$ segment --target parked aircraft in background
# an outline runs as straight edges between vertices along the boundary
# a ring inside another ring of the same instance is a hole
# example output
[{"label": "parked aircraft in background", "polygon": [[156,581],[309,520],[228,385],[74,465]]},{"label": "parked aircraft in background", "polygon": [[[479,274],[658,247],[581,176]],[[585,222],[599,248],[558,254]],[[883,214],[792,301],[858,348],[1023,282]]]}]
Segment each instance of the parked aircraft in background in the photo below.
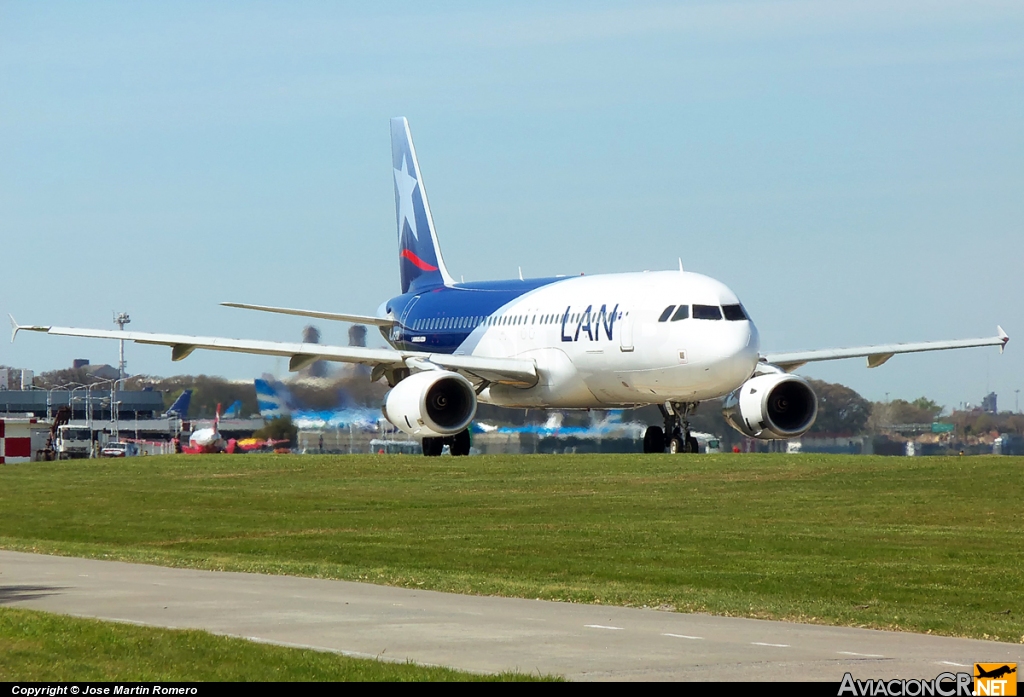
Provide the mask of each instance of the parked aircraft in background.
[{"label": "parked aircraft in background", "polygon": [[609,411],[601,420],[596,420],[586,426],[563,426],[564,415],[559,411],[550,412],[545,424],[527,424],[519,426],[499,426],[478,422],[473,424],[473,430],[486,433],[490,432],[507,434],[520,433],[532,434],[541,437],[566,438],[570,437],[595,439],[612,437],[633,438],[643,434],[646,425],[638,422],[621,422],[622,412],[618,410]]},{"label": "parked aircraft in background", "polygon": [[326,410],[305,409],[296,404],[286,386],[263,378],[254,380],[254,384],[260,415],[266,420],[289,416],[295,426],[301,429],[346,428],[351,426],[361,431],[378,431],[378,422],[383,419],[378,409],[357,408],[342,408]]},{"label": "parked aircraft in background", "polygon": [[681,269],[670,271],[456,283],[443,261],[407,120],[391,120],[392,159],[397,216],[401,293],[381,305],[376,317],[236,303],[225,305],[262,311],[376,325],[391,348],[372,348],[44,326],[13,327],[59,335],[104,338],[170,346],[172,360],[181,360],[197,349],[288,356],[293,372],[322,359],[372,366],[371,379],[385,378],[391,387],[382,410],[387,420],[410,435],[422,437],[424,454],[439,455],[446,443],[454,455],[469,454],[470,427],[478,402],[514,407],[570,409],[631,407],[652,404],[660,407],[664,422],[646,428],[644,452],[697,451],[688,418],[699,402],[723,398],[723,412],[730,425],[748,437],[767,439],[794,438],[809,430],[817,415],[817,398],[807,381],[790,372],[809,362],[866,356],[868,367],[879,367],[895,354],[992,345],[1003,348],[1009,339],[1003,330],[987,338],[791,352],[761,351],[757,329],[735,293],[717,280]]},{"label": "parked aircraft in background", "polygon": [[266,440],[254,438],[238,439],[225,439],[219,430],[221,415],[220,410],[222,405],[218,404],[212,426],[208,428],[198,429],[191,434],[188,446],[183,446],[182,451],[187,454],[242,453],[260,450],[272,450],[277,447],[288,444],[288,440]]},{"label": "parked aircraft in background", "polygon": [[220,412],[221,405],[218,404],[215,414],[215,418],[211,427],[194,430],[189,439],[189,445],[182,447],[183,452],[190,454],[205,454],[226,452],[229,445],[219,432]]},{"label": "parked aircraft in background", "polygon": [[187,419],[191,396],[193,391],[190,389],[186,389],[181,393],[164,414],[165,417],[170,416],[176,416],[182,419]]}]

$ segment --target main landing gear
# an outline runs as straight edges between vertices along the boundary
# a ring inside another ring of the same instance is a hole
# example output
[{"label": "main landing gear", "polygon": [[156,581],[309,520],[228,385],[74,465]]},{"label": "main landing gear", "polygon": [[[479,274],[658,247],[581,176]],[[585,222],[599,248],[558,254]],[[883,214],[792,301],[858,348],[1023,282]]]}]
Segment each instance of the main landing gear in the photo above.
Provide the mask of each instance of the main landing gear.
[{"label": "main landing gear", "polygon": [[454,456],[466,456],[470,454],[471,440],[468,428],[452,436],[442,437],[424,437],[422,440],[422,448],[424,456],[433,457],[441,456],[444,445],[448,445],[450,454]]},{"label": "main landing gear", "polygon": [[664,428],[657,426],[651,426],[645,431],[643,453],[663,453],[667,449],[671,453],[699,453],[698,441],[690,432],[688,417],[697,408],[697,403],[673,402],[667,402],[659,407],[664,419]]}]

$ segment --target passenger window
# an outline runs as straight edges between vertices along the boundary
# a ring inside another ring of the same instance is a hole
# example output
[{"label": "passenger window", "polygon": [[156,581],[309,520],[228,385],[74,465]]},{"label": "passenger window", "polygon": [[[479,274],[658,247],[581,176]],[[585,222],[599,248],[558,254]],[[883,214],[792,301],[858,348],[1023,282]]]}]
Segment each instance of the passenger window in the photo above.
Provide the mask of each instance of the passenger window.
[{"label": "passenger window", "polygon": [[693,319],[714,320],[722,320],[722,315],[721,310],[718,306],[698,305],[693,306]]},{"label": "passenger window", "polygon": [[672,317],[671,320],[673,322],[689,318],[689,305],[680,305],[677,310]]},{"label": "passenger window", "polygon": [[670,306],[666,307],[659,317],[658,322],[666,322],[671,315],[676,306],[671,304]]}]

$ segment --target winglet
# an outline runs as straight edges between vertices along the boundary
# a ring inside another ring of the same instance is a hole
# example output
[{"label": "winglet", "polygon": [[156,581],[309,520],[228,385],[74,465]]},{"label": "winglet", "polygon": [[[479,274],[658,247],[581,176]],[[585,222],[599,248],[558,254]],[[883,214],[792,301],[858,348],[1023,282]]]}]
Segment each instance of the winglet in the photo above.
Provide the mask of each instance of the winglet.
[{"label": "winglet", "polygon": [[1006,333],[1001,326],[997,325],[997,329],[998,335],[1002,341],[1002,345],[1000,347],[1000,352],[1003,352],[1009,340],[1009,337]]},{"label": "winglet", "polygon": [[11,342],[13,343],[19,331],[24,330],[42,332],[48,332],[52,327],[48,325],[18,325],[16,321],[10,313],[9,314],[12,329]]}]

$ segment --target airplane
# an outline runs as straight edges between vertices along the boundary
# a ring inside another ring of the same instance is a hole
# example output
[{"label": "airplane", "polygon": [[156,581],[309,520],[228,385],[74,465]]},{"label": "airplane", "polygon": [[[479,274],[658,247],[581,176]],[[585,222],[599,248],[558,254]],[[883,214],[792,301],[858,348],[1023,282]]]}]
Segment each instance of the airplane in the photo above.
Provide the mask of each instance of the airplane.
[{"label": "airplane", "polygon": [[344,408],[328,410],[303,409],[294,403],[288,389],[282,385],[273,383],[265,377],[253,380],[261,417],[266,421],[287,416],[291,418],[293,424],[301,429],[344,428],[352,426],[361,431],[378,431],[378,422],[381,418],[380,411],[363,408]]},{"label": "airplane", "polygon": [[164,417],[175,416],[183,419],[187,418],[191,396],[194,390],[185,389],[163,415]]},{"label": "airplane", "polygon": [[681,268],[677,270],[471,282],[456,282],[445,266],[407,119],[391,119],[392,160],[398,231],[401,293],[381,304],[374,316],[227,302],[223,306],[377,326],[390,347],[372,348],[34,325],[19,327],[12,317],[12,341],[20,330],[67,336],[102,338],[171,346],[171,360],[182,360],[197,349],[286,356],[293,372],[322,359],[371,366],[371,380],[385,379],[390,387],[382,411],[387,421],[411,436],[422,438],[424,455],[438,456],[446,443],[454,456],[469,454],[471,425],[479,403],[521,408],[608,409],[658,405],[663,422],[646,427],[643,452],[698,452],[697,442],[689,428],[689,416],[699,402],[721,399],[724,417],[740,434],[757,439],[790,439],[804,434],[815,422],[819,402],[808,381],[791,372],[810,362],[862,357],[870,368],[881,366],[896,354],[984,346],[1005,347],[1009,337],[999,326],[995,337],[788,352],[761,351],[758,330],[737,295],[720,281]]},{"label": "airplane", "polygon": [[220,453],[228,451],[228,443],[219,432],[220,413],[221,405],[218,403],[215,413],[215,417],[212,427],[194,430],[190,437],[188,446],[182,446],[182,452],[189,454],[201,454]]},{"label": "airplane", "polygon": [[601,421],[593,420],[589,426],[563,426],[563,413],[552,410],[544,424],[528,424],[515,426],[492,425],[484,423],[473,423],[472,432],[507,434],[530,434],[542,437],[596,439],[614,437],[636,437],[644,431],[642,424],[631,422],[626,424],[621,421],[622,411],[610,411]]},{"label": "airplane", "polygon": [[977,669],[978,675],[974,677],[983,678],[990,678],[997,679],[1009,674],[1016,672],[1016,667],[1011,668],[1009,665],[1004,665],[991,671],[986,671],[978,666]]},{"label": "airplane", "polygon": [[194,430],[189,439],[189,446],[182,446],[182,452],[189,454],[209,454],[226,453],[231,454],[271,449],[287,443],[287,440],[265,440],[250,438],[237,440],[233,438],[225,439],[219,431],[219,427],[221,416],[221,405],[218,403],[215,414],[215,418],[211,427]]}]

